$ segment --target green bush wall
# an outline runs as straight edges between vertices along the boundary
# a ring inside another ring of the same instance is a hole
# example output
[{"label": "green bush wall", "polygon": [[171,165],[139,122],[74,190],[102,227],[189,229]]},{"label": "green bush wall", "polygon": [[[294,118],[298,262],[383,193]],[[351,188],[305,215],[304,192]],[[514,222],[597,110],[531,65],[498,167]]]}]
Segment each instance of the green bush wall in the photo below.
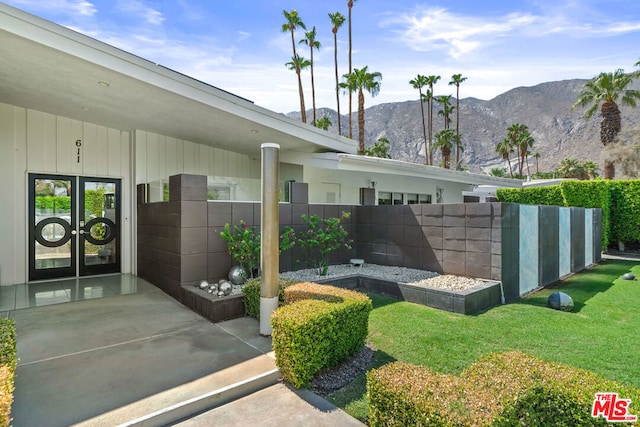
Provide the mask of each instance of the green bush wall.
[{"label": "green bush wall", "polygon": [[638,214],[640,206],[640,180],[620,180],[616,181],[604,180],[578,181],[570,180],[557,185],[543,187],[520,189],[497,189],[496,196],[500,202],[536,205],[553,205],[569,207],[600,208],[602,212],[602,241],[603,249],[620,241],[626,244],[633,243],[640,243],[640,215]]}]

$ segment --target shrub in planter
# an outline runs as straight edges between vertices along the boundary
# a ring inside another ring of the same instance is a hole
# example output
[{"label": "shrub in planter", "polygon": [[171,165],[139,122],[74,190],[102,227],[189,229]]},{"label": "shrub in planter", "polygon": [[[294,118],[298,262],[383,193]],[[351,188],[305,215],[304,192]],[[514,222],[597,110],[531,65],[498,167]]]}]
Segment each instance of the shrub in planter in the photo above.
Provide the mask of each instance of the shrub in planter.
[{"label": "shrub in planter", "polygon": [[16,346],[15,327],[13,319],[0,319],[0,427],[8,426],[11,420],[10,416],[11,406],[13,400],[14,380],[14,374],[17,362],[16,353]]},{"label": "shrub in planter", "polygon": [[[250,279],[242,289],[243,295],[243,303],[244,303],[247,315],[259,319],[260,317],[260,307],[261,277]],[[284,304],[284,289],[296,283],[294,280],[279,278],[279,305]]]},{"label": "shrub in planter", "polygon": [[346,360],[363,347],[368,331],[368,317],[372,307],[371,301],[365,294],[331,286],[308,283],[299,283],[285,288],[285,304],[274,312],[271,319],[273,346],[276,357],[276,363],[285,379],[296,387],[303,387],[322,369],[334,366]]}]

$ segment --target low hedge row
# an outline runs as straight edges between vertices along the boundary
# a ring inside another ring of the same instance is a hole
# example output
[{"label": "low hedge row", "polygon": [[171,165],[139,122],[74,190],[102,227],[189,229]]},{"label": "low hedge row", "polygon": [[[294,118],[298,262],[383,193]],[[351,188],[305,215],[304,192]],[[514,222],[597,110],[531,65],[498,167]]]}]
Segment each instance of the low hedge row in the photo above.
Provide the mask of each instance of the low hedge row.
[{"label": "low hedge row", "polygon": [[630,414],[640,415],[640,390],[599,377],[588,371],[561,364],[545,362],[537,358],[514,351],[502,353],[492,353],[472,365],[459,376],[448,375],[434,372],[425,367],[395,362],[373,370],[367,374],[367,391],[370,408],[369,421],[371,426],[590,426],[608,425],[604,418],[593,418],[591,413],[596,392],[617,392],[620,398],[631,399]]},{"label": "low hedge row", "polygon": [[11,420],[10,415],[13,400],[14,380],[14,374],[17,363],[16,350],[16,342],[15,327],[13,319],[0,319],[0,426],[4,427],[9,425]]},{"label": "low hedge row", "polygon": [[306,386],[316,373],[325,368],[334,366],[346,360],[363,347],[368,333],[368,319],[372,306],[371,300],[362,293],[330,286],[311,283],[300,283],[284,288],[285,304],[274,312],[271,318],[273,347],[276,357],[276,364],[285,379],[296,387]]},{"label": "low hedge row", "polygon": [[[260,302],[261,282],[261,278],[260,277],[248,280],[243,289],[243,303],[244,303],[247,315],[259,319],[260,317]],[[279,305],[284,304],[284,289],[296,283],[295,281],[286,279],[279,278]]]}]

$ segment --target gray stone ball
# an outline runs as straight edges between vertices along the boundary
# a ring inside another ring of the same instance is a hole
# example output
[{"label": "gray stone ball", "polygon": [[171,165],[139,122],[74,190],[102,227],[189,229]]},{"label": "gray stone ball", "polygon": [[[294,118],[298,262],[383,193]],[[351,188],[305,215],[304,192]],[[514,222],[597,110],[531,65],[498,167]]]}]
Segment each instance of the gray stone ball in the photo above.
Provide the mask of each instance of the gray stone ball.
[{"label": "gray stone ball", "polygon": [[205,290],[209,287],[209,283],[206,281],[204,280],[200,282],[198,286],[200,290]]},{"label": "gray stone ball", "polygon": [[238,265],[232,267],[229,271],[228,275],[228,279],[235,285],[240,285],[244,284],[247,279],[247,274],[244,268]]},{"label": "gray stone ball", "polygon": [[625,280],[635,280],[635,276],[631,273],[626,273],[621,277]]},{"label": "gray stone ball", "polygon": [[209,290],[212,292],[210,293],[214,293],[218,291],[218,283],[211,283],[209,287]]},{"label": "gray stone ball", "polygon": [[565,311],[571,311],[574,307],[574,303],[572,299],[568,294],[561,292],[555,292],[548,296],[548,304],[547,302],[548,307],[558,310]]}]

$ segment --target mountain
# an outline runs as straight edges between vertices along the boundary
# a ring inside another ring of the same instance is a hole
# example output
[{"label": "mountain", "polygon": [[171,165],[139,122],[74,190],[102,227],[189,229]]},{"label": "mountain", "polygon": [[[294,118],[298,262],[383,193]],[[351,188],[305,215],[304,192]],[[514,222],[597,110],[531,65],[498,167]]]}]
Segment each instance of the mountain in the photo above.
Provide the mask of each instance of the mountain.
[{"label": "mountain", "polygon": [[[460,98],[460,131],[464,145],[463,166],[474,172],[487,171],[495,167],[506,167],[506,163],[495,151],[496,144],[506,137],[506,128],[515,123],[526,124],[535,140],[532,152],[540,153],[538,168],[541,172],[554,170],[562,159],[572,157],[582,161],[591,160],[602,166],[602,145],[600,141],[600,117],[597,113],[588,121],[584,119],[584,107],[571,110],[586,80],[576,79],[544,83],[531,87],[519,87],[506,92],[488,101],[472,98]],[[386,137],[391,143],[391,158],[424,164],[424,140],[418,100],[376,105],[365,110],[365,146],[371,145],[381,137]],[[621,106],[622,120],[622,131],[640,128],[640,110]],[[334,125],[329,131],[336,132],[337,113],[330,109],[322,108],[317,110],[317,117],[328,116]],[[443,128],[444,117],[438,115],[439,105],[434,102],[434,133]],[[353,112],[353,138],[357,140],[357,113]],[[344,115],[342,121],[343,135],[348,134],[348,116]],[[531,157],[529,163],[532,174],[536,169],[535,159]],[[451,128],[455,128],[455,111],[451,118]],[[300,118],[299,113],[288,113],[289,117]],[[464,94],[464,84],[459,90]],[[439,156],[435,156],[434,162],[439,160]],[[455,105],[455,97],[450,102]],[[633,87],[639,86],[637,81]]]}]

